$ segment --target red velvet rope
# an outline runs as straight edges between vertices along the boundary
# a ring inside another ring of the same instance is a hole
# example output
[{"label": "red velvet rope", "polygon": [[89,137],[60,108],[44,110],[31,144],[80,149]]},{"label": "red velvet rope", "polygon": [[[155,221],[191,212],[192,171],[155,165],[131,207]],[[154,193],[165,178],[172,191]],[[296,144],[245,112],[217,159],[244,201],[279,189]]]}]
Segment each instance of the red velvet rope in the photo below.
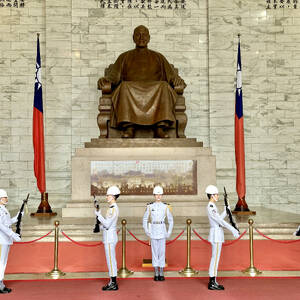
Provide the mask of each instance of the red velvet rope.
[{"label": "red velvet rope", "polygon": [[254,228],[258,234],[259,234],[265,238],[270,240],[274,242],[285,244],[289,244],[299,242],[300,240],[300,239],[298,240],[285,241],[277,240],[271,238],[265,235],[261,232],[258,229]]},{"label": "red velvet rope", "polygon": [[150,244],[143,241],[139,239],[132,233],[131,232],[131,231],[127,229],[128,233],[137,241],[147,246],[150,246]]},{"label": "red velvet rope", "polygon": [[[145,245],[150,246],[150,244],[139,239],[130,231],[127,228],[128,233],[137,241]],[[184,232],[184,230],[183,230],[179,233],[180,234],[173,239],[173,240],[166,242],[166,245],[168,245],[176,241]]]},{"label": "red velvet rope", "polygon": [[[246,233],[247,231],[246,229],[238,238],[232,241],[225,243],[223,243],[223,246],[228,246],[233,244],[240,240]],[[193,231],[198,238],[202,241],[208,244],[209,244],[211,243],[207,240],[203,238],[197,233],[195,229],[193,229]]]},{"label": "red velvet rope", "polygon": [[240,240],[246,233],[247,232],[247,228],[238,238],[229,242],[223,244],[223,246],[228,246],[233,244]]},{"label": "red velvet rope", "polygon": [[45,235],[41,237],[31,241],[19,242],[13,243],[16,244],[28,244],[36,242],[46,237],[51,234],[53,230],[50,231]]},{"label": "red velvet rope", "polygon": [[166,245],[168,245],[174,242],[183,234],[185,230],[182,230],[180,234],[172,240],[167,242],[166,241]]},{"label": "red velvet rope", "polygon": [[75,244],[79,246],[88,247],[93,247],[102,245],[102,242],[101,242],[94,244],[83,244],[76,241],[72,239],[68,236],[62,231],[61,231],[63,235],[64,236],[69,240]]}]

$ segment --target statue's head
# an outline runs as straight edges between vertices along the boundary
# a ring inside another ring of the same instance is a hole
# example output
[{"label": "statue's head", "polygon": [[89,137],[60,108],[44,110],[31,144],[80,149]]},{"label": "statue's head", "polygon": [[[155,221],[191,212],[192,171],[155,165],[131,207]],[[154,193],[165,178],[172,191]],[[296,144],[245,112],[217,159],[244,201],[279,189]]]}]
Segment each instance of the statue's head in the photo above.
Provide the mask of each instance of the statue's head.
[{"label": "statue's head", "polygon": [[135,43],[137,48],[146,48],[150,40],[150,36],[148,28],[142,25],[140,25],[134,29],[133,38],[133,39]]}]

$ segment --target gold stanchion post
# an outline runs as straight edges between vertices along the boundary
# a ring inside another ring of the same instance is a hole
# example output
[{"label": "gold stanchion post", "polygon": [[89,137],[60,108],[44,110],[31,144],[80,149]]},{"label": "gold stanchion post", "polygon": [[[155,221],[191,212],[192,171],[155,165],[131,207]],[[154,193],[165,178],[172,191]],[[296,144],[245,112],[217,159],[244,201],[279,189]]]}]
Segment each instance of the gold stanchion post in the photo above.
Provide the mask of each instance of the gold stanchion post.
[{"label": "gold stanchion post", "polygon": [[250,254],[250,266],[246,269],[242,271],[244,273],[253,277],[259,275],[263,273],[257,269],[254,265],[253,253],[253,223],[254,223],[253,219],[249,219],[248,221],[249,227],[249,236]]},{"label": "gold stanchion post", "polygon": [[53,279],[59,279],[60,277],[65,275],[65,273],[59,270],[58,267],[58,253],[59,235],[59,221],[55,221],[54,223],[55,227],[55,239],[54,256],[54,267],[52,271],[45,274],[48,276],[52,278]]},{"label": "gold stanchion post", "polygon": [[190,277],[199,273],[195,270],[191,268],[190,264],[191,250],[191,225],[192,221],[191,219],[187,219],[186,221],[187,227],[187,264],[185,268],[183,270],[179,271],[179,274],[186,277]]},{"label": "gold stanchion post", "polygon": [[133,274],[134,272],[127,269],[126,264],[126,226],[127,222],[126,219],[122,219],[121,223],[122,225],[122,266],[118,271],[118,276],[122,278],[126,278]]}]

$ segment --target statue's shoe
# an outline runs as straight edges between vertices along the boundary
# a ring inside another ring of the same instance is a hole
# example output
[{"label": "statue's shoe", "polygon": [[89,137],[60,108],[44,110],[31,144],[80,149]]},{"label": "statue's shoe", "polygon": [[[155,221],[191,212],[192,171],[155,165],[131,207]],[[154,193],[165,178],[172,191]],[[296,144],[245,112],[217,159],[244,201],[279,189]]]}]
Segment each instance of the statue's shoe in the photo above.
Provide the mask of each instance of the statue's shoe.
[{"label": "statue's shoe", "polygon": [[155,130],[155,137],[158,138],[169,138],[168,134],[163,130],[165,129],[161,127],[157,127]]},{"label": "statue's shoe", "polygon": [[122,138],[133,138],[134,136],[135,131],[134,127],[130,126],[126,128],[122,133]]}]

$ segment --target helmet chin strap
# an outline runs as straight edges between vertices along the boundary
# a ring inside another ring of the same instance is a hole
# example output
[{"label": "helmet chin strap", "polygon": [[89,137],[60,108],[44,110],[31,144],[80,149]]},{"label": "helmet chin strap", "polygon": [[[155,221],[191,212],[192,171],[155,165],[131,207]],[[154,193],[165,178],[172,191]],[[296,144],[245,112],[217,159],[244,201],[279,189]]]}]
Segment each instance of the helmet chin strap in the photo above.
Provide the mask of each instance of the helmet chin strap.
[{"label": "helmet chin strap", "polygon": [[213,200],[216,202],[219,200],[214,196],[216,195],[212,195]]}]

